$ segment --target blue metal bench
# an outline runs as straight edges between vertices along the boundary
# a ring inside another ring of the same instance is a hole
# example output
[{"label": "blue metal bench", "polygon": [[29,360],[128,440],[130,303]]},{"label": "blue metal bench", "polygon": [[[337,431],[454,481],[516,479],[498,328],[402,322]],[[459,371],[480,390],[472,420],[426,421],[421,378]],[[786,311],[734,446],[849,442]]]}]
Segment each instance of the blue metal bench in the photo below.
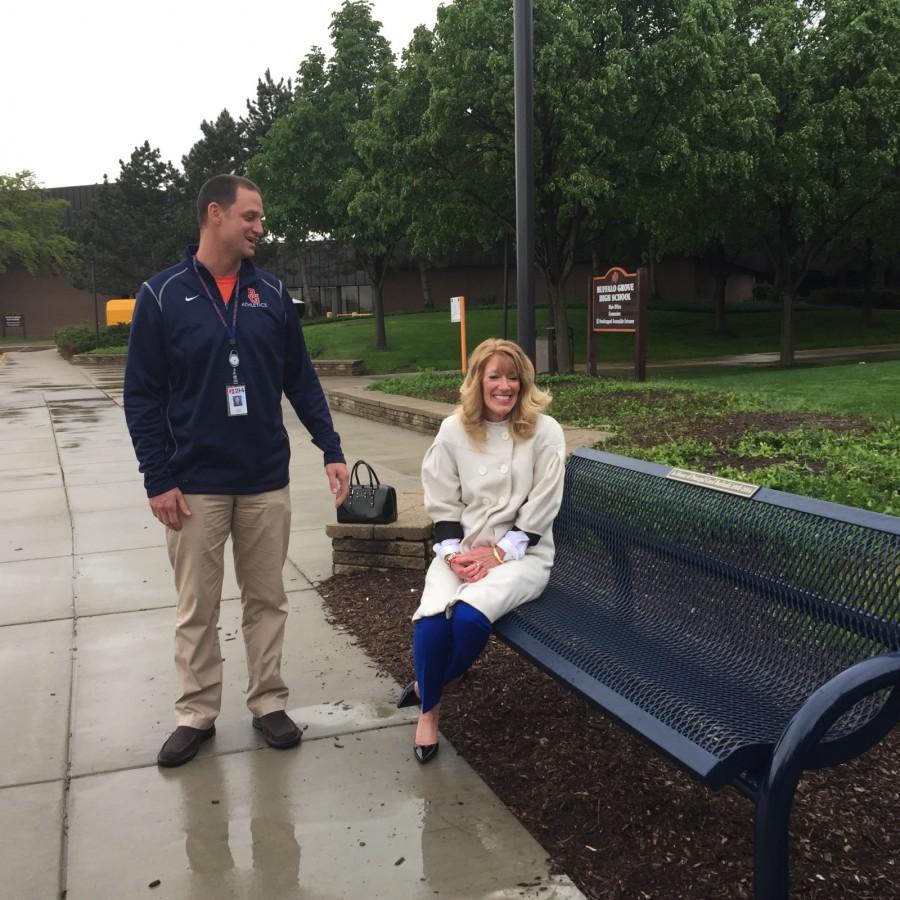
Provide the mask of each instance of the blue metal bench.
[{"label": "blue metal bench", "polygon": [[840,764],[862,754],[890,732],[900,716],[900,519],[763,488],[740,497],[725,491],[742,488],[663,466],[590,450],[579,450],[568,462],[563,505],[554,526],[557,558],[544,595],[498,621],[495,631],[501,639],[711,788],[733,785],[756,803],[754,890],[758,900],[786,900],[789,893],[789,820],[795,790],[803,771]]}]

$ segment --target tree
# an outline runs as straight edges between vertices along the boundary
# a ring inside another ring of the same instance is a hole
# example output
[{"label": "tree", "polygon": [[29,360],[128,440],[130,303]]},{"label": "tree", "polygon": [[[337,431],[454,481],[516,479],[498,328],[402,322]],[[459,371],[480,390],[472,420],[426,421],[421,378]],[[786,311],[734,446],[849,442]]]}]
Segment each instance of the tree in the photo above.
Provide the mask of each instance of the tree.
[{"label": "tree", "polygon": [[[706,10],[718,4],[689,0],[637,4],[612,0],[538,0],[534,6],[536,262],[545,279],[557,336],[557,358],[563,372],[572,369],[568,340],[567,282],[585,233],[596,235],[615,229],[633,231],[638,218],[637,191],[642,176],[660,168],[647,159],[648,152],[661,152],[655,137],[662,124],[697,115],[705,100],[699,74],[696,87],[677,68],[686,65],[690,74],[703,65],[697,34],[720,29],[720,22]],[[404,191],[410,208],[412,241],[417,250],[439,253],[473,240],[489,246],[515,230],[512,18],[507,0],[461,0],[440,9],[434,34],[418,33],[405,56],[397,80],[398,96],[387,96],[372,118],[376,132],[389,121],[396,163],[409,172]],[[407,121],[410,109],[425,106],[417,126]]]},{"label": "tree", "polygon": [[96,202],[81,215],[76,225],[80,262],[75,278],[80,287],[88,283],[88,269],[93,264],[97,288],[100,292],[123,296],[134,295],[141,283],[151,274],[176,261],[196,232],[185,225],[182,213],[183,181],[170,162],[162,161],[160,151],[145,143],[135,148],[127,162],[120,160],[119,180],[100,184]]},{"label": "tree", "polygon": [[689,4],[680,10],[678,24],[668,39],[648,47],[641,65],[649,76],[641,81],[636,114],[647,121],[637,132],[647,139],[632,151],[639,160],[635,188],[640,220],[661,252],[699,256],[713,279],[714,332],[725,333],[725,288],[736,257],[754,239],[751,208],[754,185],[758,175],[760,123],[771,110],[771,99],[757,76],[747,77],[749,46],[735,26],[736,10],[729,0],[707,4]]},{"label": "tree", "polygon": [[[507,0],[461,0],[440,9],[434,35],[420,30],[407,52],[398,81],[400,97],[384,99],[387,107],[376,112],[375,121],[393,122],[392,136],[409,171],[418,170],[409,180],[407,194],[414,247],[421,253],[439,253],[474,240],[489,247],[515,229],[512,16]],[[558,354],[561,369],[570,369],[565,288],[584,219],[607,192],[604,168],[591,135],[607,103],[614,104],[625,84],[620,47],[621,32],[613,25],[604,31],[599,25],[614,23],[618,16],[608,2],[545,0],[535,5],[536,252],[538,265],[545,276],[560,340]],[[407,122],[406,97],[424,108],[418,125]]]},{"label": "tree", "polygon": [[292,94],[291,81],[282,79],[275,83],[268,68],[263,77],[258,79],[255,99],[246,101],[247,114],[237,121],[227,109],[223,109],[214,121],[203,120],[200,126],[202,136],[181,159],[184,176],[182,185],[183,228],[189,230],[195,228],[196,213],[195,202],[200,189],[207,179],[217,174],[245,174],[247,162],[258,150],[260,141],[277,118],[287,113],[290,107]]},{"label": "tree", "polygon": [[366,269],[374,288],[377,349],[387,349],[381,287],[395,246],[395,236],[384,232],[387,221],[373,203],[374,194],[366,188],[365,167],[353,144],[354,126],[370,117],[376,85],[393,77],[393,55],[367,0],[346,0],[333,16],[330,29],[334,53],[328,61],[320,48],[313,48],[299,67],[291,112],[276,121],[261,142],[259,153],[250,161],[249,174],[264,189],[269,227],[289,245],[300,249],[311,238],[322,237],[341,241],[353,247],[360,265]]},{"label": "tree", "polygon": [[241,131],[247,159],[251,158],[259,149],[261,140],[269,131],[274,123],[290,111],[293,97],[293,91],[291,79],[286,80],[282,78],[276,83],[271,76],[270,70],[266,69],[263,77],[258,79],[255,99],[246,101],[247,112],[240,120]]},{"label": "tree", "polygon": [[179,229],[186,232],[195,231],[197,227],[196,199],[203,184],[211,177],[218,174],[244,174],[248,153],[241,124],[235,121],[227,109],[223,109],[214,122],[203,120],[200,127],[202,136],[182,158],[183,178],[178,180],[177,188],[180,210]]},{"label": "tree", "polygon": [[200,127],[203,137],[195,143],[186,155],[182,157],[182,165],[186,182],[195,197],[204,182],[215,174],[243,174],[248,156],[242,125],[235,121],[227,109],[223,109],[214,122],[203,120]]},{"label": "tree", "polygon": [[64,216],[68,205],[65,201],[53,199],[46,194],[30,172],[23,171],[13,175],[0,175],[0,273],[5,272],[10,265],[20,265],[32,274],[39,271],[60,272],[69,267],[76,245],[64,234]]},{"label": "tree", "polygon": [[793,300],[812,264],[887,192],[895,190],[899,163],[897,135],[900,130],[900,63],[894,50],[900,40],[900,7],[892,0],[773,0],[750,8],[743,22],[751,49],[751,68],[761,79],[773,100],[770,116],[760,124],[767,141],[757,163],[759,173],[751,207],[758,240],[766,248],[775,276],[775,293],[783,302],[781,346],[781,364],[792,365],[794,343]]}]

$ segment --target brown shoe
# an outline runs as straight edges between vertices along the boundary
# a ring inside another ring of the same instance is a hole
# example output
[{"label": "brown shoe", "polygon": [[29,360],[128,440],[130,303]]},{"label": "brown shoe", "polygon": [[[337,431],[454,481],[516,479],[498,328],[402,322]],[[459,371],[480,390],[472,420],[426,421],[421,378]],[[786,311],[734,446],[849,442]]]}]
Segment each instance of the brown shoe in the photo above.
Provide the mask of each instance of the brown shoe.
[{"label": "brown shoe", "polygon": [[158,765],[164,767],[175,767],[185,764],[194,758],[203,742],[214,736],[216,727],[212,726],[208,729],[198,729],[188,726],[178,726],[165,742],[160,751],[157,758]]},{"label": "brown shoe", "polygon": [[302,732],[283,710],[279,710],[260,717],[254,717],[251,722],[254,728],[261,731],[267,744],[276,749],[288,749],[299,744],[302,738]]}]

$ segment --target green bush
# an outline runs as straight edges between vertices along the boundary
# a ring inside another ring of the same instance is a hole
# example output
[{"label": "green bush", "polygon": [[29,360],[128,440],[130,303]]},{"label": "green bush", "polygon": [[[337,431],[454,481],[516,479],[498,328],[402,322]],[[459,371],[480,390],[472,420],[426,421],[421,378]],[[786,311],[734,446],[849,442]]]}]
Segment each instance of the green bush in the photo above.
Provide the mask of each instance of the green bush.
[{"label": "green bush", "polygon": [[96,346],[100,348],[127,346],[130,333],[130,323],[119,323],[114,325],[104,327],[100,329],[100,339]]},{"label": "green bush", "polygon": [[57,329],[54,333],[54,340],[61,354],[67,359],[77,354],[87,353],[98,348],[127,346],[130,329],[130,323],[121,323],[115,325],[102,327],[99,332],[99,342],[94,329],[86,325],[68,326]]},{"label": "green bush", "polygon": [[67,326],[57,329],[54,333],[54,340],[61,355],[68,359],[77,354],[87,352],[96,346],[96,336],[93,329],[83,326]]}]

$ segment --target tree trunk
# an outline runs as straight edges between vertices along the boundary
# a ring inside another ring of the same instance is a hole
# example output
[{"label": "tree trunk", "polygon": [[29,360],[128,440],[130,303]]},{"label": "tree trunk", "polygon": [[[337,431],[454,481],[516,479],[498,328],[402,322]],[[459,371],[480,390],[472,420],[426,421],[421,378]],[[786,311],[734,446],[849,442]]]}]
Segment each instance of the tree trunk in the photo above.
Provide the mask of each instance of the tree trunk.
[{"label": "tree trunk", "polygon": [[382,278],[376,283],[374,294],[374,304],[376,331],[376,340],[375,349],[382,351],[387,350],[386,333],[383,300],[383,289],[384,279]]},{"label": "tree trunk", "polygon": [[728,277],[728,271],[723,265],[714,269],[714,293],[713,297],[714,307],[714,334],[721,335],[727,333],[726,320],[726,289]]},{"label": "tree trunk", "polygon": [[794,363],[794,311],[793,307],[794,299],[792,294],[784,292],[782,300],[781,339],[780,364],[784,367],[792,367]]},{"label": "tree trunk", "polygon": [[864,277],[863,316],[863,322],[865,327],[872,327],[873,323],[873,293],[872,276],[873,254],[873,242],[871,238],[866,238],[866,253]]},{"label": "tree trunk", "polygon": [[426,261],[419,259],[419,266],[420,280],[423,297],[423,308],[429,310],[434,308],[431,296],[427,265]]},{"label": "tree trunk", "polygon": [[567,374],[574,371],[574,361],[570,352],[569,339],[569,327],[567,311],[565,300],[565,282],[558,284],[551,284],[548,279],[547,286],[550,297],[552,317],[555,328],[555,343],[557,370],[560,374]]},{"label": "tree trunk", "polygon": [[301,282],[303,293],[303,300],[307,307],[307,314],[312,313],[311,305],[312,299],[309,284],[308,269],[307,250],[304,246],[300,248],[299,257]]},{"label": "tree trunk", "polygon": [[356,251],[357,266],[365,270],[372,284],[376,334],[375,350],[387,350],[385,319],[383,299],[383,289],[393,253],[393,247],[390,247],[384,254],[371,255]]},{"label": "tree trunk", "polygon": [[769,255],[774,269],[773,299],[776,303],[780,303],[782,308],[780,340],[780,365],[784,367],[791,367],[794,363],[794,345],[793,296],[792,283],[790,279],[790,259],[783,246],[779,245],[776,252]]},{"label": "tree trunk", "polygon": [[651,236],[649,240],[648,253],[649,299],[654,300],[658,298],[657,272],[657,255],[658,249],[655,237]]}]

